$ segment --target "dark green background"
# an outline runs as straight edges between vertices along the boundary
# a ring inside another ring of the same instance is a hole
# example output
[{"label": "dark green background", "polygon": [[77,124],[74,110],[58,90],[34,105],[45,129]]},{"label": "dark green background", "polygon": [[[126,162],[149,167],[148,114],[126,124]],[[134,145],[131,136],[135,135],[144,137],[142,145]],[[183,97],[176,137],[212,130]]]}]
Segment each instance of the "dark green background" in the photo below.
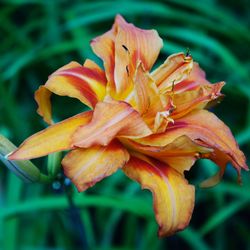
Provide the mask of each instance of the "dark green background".
[{"label": "dark green background", "polygon": [[[250,2],[246,0],[217,0],[128,1],[87,1],[12,0],[0,2],[0,133],[5,135],[17,145],[30,135],[42,129],[46,126],[36,112],[37,107],[33,98],[34,91],[45,82],[49,74],[72,60],[82,63],[87,58],[97,60],[90,48],[88,41],[111,28],[115,14],[120,13],[129,21],[142,28],[156,29],[164,40],[164,47],[157,63],[158,65],[170,54],[190,49],[193,56],[207,72],[207,78],[212,82],[224,80],[228,82],[222,91],[226,96],[222,103],[213,110],[232,130],[248,159],[250,155],[250,40]],[[107,249],[118,250],[141,249],[219,249],[250,249],[250,228],[249,224],[250,198],[249,173],[243,173],[244,186],[239,186],[236,181],[236,174],[230,165],[227,169],[224,180],[216,187],[209,189],[196,189],[196,205],[190,225],[186,230],[166,239],[157,239],[157,225],[153,215],[151,194],[147,191],[141,191],[139,185],[129,180],[120,172],[104,180],[80,195],[69,185],[65,184],[63,176],[59,176],[53,184],[25,184],[12,174],[0,162],[0,249],[9,250],[22,250]],[[65,97],[61,98],[53,97],[54,113],[58,121],[86,109],[78,101]],[[191,182],[197,185],[200,181],[213,174],[217,168],[205,160],[197,163],[187,175]],[[47,164],[46,159],[39,159],[34,161],[45,174]]]}]

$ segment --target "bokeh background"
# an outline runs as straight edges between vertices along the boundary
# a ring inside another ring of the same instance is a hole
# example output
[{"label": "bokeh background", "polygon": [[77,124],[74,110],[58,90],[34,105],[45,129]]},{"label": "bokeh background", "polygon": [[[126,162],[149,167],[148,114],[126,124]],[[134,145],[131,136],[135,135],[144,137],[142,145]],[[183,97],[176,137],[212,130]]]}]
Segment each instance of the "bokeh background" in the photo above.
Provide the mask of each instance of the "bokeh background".
[{"label": "bokeh background", "polygon": [[[170,54],[190,49],[192,55],[207,72],[207,78],[212,82],[224,80],[228,82],[222,91],[226,96],[222,103],[213,110],[232,130],[249,161],[250,157],[250,9],[250,0],[195,0],[127,1],[39,0],[2,0],[0,4],[0,132],[11,140],[17,145],[30,135],[46,127],[42,120],[36,113],[36,104],[33,98],[34,91],[45,82],[49,74],[72,60],[82,63],[87,57],[99,61],[92,52],[89,45],[91,39],[110,29],[116,14],[120,13],[129,21],[142,28],[156,29],[165,42],[158,61],[158,65]],[[105,250],[156,249],[197,249],[201,250],[250,249],[250,183],[249,173],[243,173],[243,187],[237,184],[235,171],[229,166],[222,182],[214,188],[200,189],[197,184],[217,171],[217,167],[205,160],[197,162],[187,176],[196,186],[196,204],[190,226],[185,230],[169,238],[157,239],[157,226],[153,214],[151,194],[147,191],[142,191],[137,183],[131,181],[120,172],[102,181],[87,191],[79,194],[60,173],[52,184],[25,184],[13,174],[0,162],[0,250],[49,250],[100,249]],[[61,120],[86,109],[78,101],[64,97],[53,97],[54,113],[57,120]],[[45,174],[47,171],[47,158],[33,161]]]}]

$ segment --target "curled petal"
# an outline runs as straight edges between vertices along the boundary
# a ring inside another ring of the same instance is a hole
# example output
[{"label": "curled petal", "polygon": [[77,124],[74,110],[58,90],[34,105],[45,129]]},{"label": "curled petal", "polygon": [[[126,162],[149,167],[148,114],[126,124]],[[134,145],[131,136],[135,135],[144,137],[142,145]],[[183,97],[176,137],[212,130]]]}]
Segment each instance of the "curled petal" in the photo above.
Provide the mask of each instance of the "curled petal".
[{"label": "curled petal", "polygon": [[115,39],[115,64],[114,77],[116,85],[116,89],[119,94],[127,90],[130,76],[134,76],[138,62],[142,62],[143,67],[147,71],[149,71],[153,65],[159,54],[160,50],[163,45],[162,39],[158,35],[157,31],[153,30],[145,30],[135,27],[133,24],[127,23],[119,14],[116,18],[115,22],[117,26],[117,33]]},{"label": "curled petal", "polygon": [[[132,94],[134,102],[134,104],[132,101],[131,105],[135,107],[136,111],[137,109],[141,115],[146,123],[151,127],[153,127],[156,114],[159,112],[164,111],[167,109],[167,98],[159,94],[159,92],[153,80],[150,76],[150,75],[144,68],[141,62],[140,62],[137,67],[135,74],[134,81],[134,88]],[[124,100],[130,103],[130,99],[129,99]]]},{"label": "curled petal", "polygon": [[89,59],[86,59],[83,65],[83,67],[96,71],[98,74],[103,76],[103,78],[105,74],[102,68],[100,68],[98,64],[97,64],[93,61]]},{"label": "curled petal", "polygon": [[162,146],[166,145],[180,136],[185,135],[187,136],[197,143],[203,146],[214,149],[212,153],[201,155],[202,157],[211,159],[212,160],[221,167],[222,171],[224,171],[225,167],[228,162],[231,162],[238,172],[239,174],[241,169],[242,168],[246,170],[248,169],[244,155],[240,150],[229,128],[220,120],[213,114],[208,111],[204,110],[198,110],[192,112],[185,116],[179,119],[173,124],[169,126],[165,133],[156,135],[149,136],[140,140],[140,143],[153,145]]},{"label": "curled petal", "polygon": [[218,164],[223,167],[226,163],[231,162],[238,172],[239,172],[241,168],[248,170],[246,163],[244,155],[240,150],[229,128],[220,120],[213,114],[208,111],[204,110],[193,112],[189,115],[178,120],[173,129],[179,130],[182,125],[187,132],[187,136],[201,144],[218,150],[217,156],[216,153],[217,151],[212,152],[209,157]]},{"label": "curled petal", "polygon": [[11,160],[22,160],[35,158],[47,155],[51,153],[63,150],[71,149],[71,138],[76,129],[80,126],[87,123],[91,120],[92,115],[92,111],[87,112],[81,113],[56,124],[52,125],[46,129],[39,132],[33,135],[27,139],[21,144],[17,150],[10,154],[8,158]]},{"label": "curled petal", "polygon": [[202,70],[197,62],[193,62],[193,66],[190,73],[187,78],[186,78],[182,81],[176,84],[174,88],[175,93],[179,93],[191,90],[193,90],[202,85],[206,85],[210,84],[210,82],[206,80],[206,75],[204,71]]},{"label": "curled petal", "polygon": [[112,101],[100,102],[96,105],[91,122],[89,124],[79,127],[76,131],[73,137],[72,143],[74,146],[86,148],[95,145],[101,145],[105,146],[109,144],[115,136],[134,138],[138,138],[146,136],[152,133],[151,131],[142,119],[137,111],[136,111],[128,104],[124,102],[116,101],[110,100]]},{"label": "curled petal", "polygon": [[194,142],[187,136],[183,135],[175,139],[175,140],[164,146],[153,146],[140,144],[140,138],[135,141],[127,139],[121,139],[122,143],[131,150],[142,153],[142,154],[147,155],[154,158],[166,163],[169,166],[175,169],[182,174],[185,170],[189,170],[196,160],[199,158],[200,154],[210,153],[212,150],[208,148],[201,146]]},{"label": "curled petal", "polygon": [[97,37],[91,41],[91,46],[96,55],[100,57],[103,61],[106,75],[108,82],[107,81],[107,86],[108,90],[107,91],[109,94],[114,92],[115,90],[114,74],[114,70],[115,60],[114,61],[115,55],[115,46],[114,42],[115,36],[115,25],[114,25],[111,30],[98,37]]},{"label": "curled petal", "polygon": [[106,79],[103,71],[92,66],[91,64],[91,68],[81,66],[81,65],[75,62],[72,62],[54,72],[49,78],[45,85],[39,88],[35,94],[35,98],[39,107],[37,112],[43,116],[45,121],[51,123],[51,115],[50,96],[49,92],[51,92],[61,96],[67,96],[79,99],[83,103],[92,108],[95,106],[98,101],[103,99],[105,95],[105,91]]},{"label": "curled petal", "polygon": [[150,75],[146,73],[141,63],[139,63],[136,70],[134,84],[134,92],[136,103],[136,107],[140,114],[143,115],[148,112],[150,107],[152,104],[152,99],[156,100],[157,96],[159,99],[159,94],[156,92],[158,91],[153,81],[150,77]]},{"label": "curled petal", "polygon": [[161,95],[158,89],[156,86],[154,81],[148,72],[144,68],[141,62],[138,63],[133,82],[134,82],[134,88],[130,95],[124,100],[131,104],[135,109],[139,111],[143,119],[153,132],[165,131],[166,128],[169,121],[168,118],[174,107],[171,96]]},{"label": "curled petal", "polygon": [[[228,160],[219,150],[215,149],[213,153],[214,154],[207,154],[207,158],[209,158],[215,162],[220,168],[214,175],[202,181],[199,185],[202,188],[207,188],[212,187],[218,184],[223,176],[225,171]],[[206,158],[206,154],[202,157]],[[240,174],[239,177],[239,181],[241,181],[240,178]]]},{"label": "curled petal", "polygon": [[51,103],[50,99],[52,94],[46,87],[42,86],[40,86],[38,90],[35,93],[35,99],[38,104],[38,106],[37,113],[41,116],[42,116],[45,122],[49,124],[53,124],[52,118]]},{"label": "curled petal", "polygon": [[117,141],[112,141],[109,145],[105,146],[95,146],[85,149],[75,149],[73,150],[65,156],[62,162],[62,167],[63,165],[65,175],[70,178],[77,188],[79,192],[81,192],[92,186],[97,182],[106,177],[114,173],[118,169],[124,166],[129,159],[129,155],[125,148]]},{"label": "curled petal", "polygon": [[179,54],[174,54],[168,57],[166,61],[154,71],[151,74],[152,78],[155,80],[156,84],[161,92],[164,92],[171,91],[173,85],[176,85],[188,77],[193,67],[193,60],[191,56],[187,56],[186,57],[184,53],[177,53]]},{"label": "curled petal", "polygon": [[222,98],[223,96],[220,92],[222,87],[224,86],[224,82],[218,82],[220,83],[212,84],[204,84],[197,87],[196,89],[183,92],[174,94],[173,98],[175,107],[176,107],[170,117],[174,119],[174,120],[184,116],[193,110],[198,109],[202,109],[206,107],[207,105],[212,103]]},{"label": "curled petal", "polygon": [[133,79],[136,68],[138,62],[141,61],[146,71],[150,70],[156,59],[163,44],[161,39],[155,30],[146,30],[140,29],[131,24],[127,23],[120,15],[117,15],[115,22],[111,30],[105,33],[105,34],[94,39],[91,43],[92,48],[97,55],[103,60],[105,69],[107,75],[109,90],[108,90],[112,97],[116,99],[124,99],[129,95],[133,88],[133,83],[131,79]]},{"label": "curled petal", "polygon": [[209,178],[203,181],[199,184],[199,187],[204,188],[214,187],[216,185],[220,182],[223,175],[224,174],[224,170],[222,171],[218,171],[216,174]]},{"label": "curled petal", "polygon": [[167,101],[166,107],[165,105],[164,111],[158,111],[155,116],[154,119],[154,127],[153,129],[154,133],[161,133],[165,131],[169,123],[170,122],[174,122],[172,118],[170,116],[173,111],[175,108],[173,101],[171,96],[165,96],[168,98],[164,99]]},{"label": "curled petal", "polygon": [[148,189],[153,193],[154,208],[156,219],[159,225],[159,231],[158,233],[160,237],[172,235],[174,233],[185,228],[189,223],[192,213],[194,205],[194,187],[188,184],[187,180],[175,170],[160,162],[149,158],[138,155],[131,157],[129,161],[125,166],[123,170],[127,176],[141,184],[142,188]]}]

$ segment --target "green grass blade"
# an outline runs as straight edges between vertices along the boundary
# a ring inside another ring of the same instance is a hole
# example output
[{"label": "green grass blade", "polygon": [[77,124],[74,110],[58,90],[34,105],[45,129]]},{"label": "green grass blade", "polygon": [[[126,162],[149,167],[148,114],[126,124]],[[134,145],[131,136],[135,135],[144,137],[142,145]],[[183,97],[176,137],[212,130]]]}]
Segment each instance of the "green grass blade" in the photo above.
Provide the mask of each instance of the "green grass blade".
[{"label": "green grass blade", "polygon": [[220,211],[218,211],[209,219],[207,221],[201,228],[199,231],[199,233],[203,236],[207,234],[217,227],[222,223],[231,217],[245,206],[250,202],[250,195],[248,198],[234,202],[233,203],[229,205],[227,204],[226,206],[222,207]]}]

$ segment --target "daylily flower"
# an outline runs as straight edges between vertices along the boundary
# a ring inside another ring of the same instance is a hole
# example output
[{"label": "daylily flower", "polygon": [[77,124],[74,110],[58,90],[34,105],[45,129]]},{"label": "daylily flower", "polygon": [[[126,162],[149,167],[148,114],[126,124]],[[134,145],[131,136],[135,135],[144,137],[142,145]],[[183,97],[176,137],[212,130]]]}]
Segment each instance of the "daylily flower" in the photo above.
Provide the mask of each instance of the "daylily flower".
[{"label": "daylily flower", "polygon": [[[204,72],[189,54],[180,53],[172,55],[160,66],[152,72],[152,67],[157,58],[163,43],[156,30],[142,30],[127,22],[118,14],[111,30],[91,41],[91,46],[96,55],[102,59],[104,66],[104,70],[92,61],[87,59],[83,65],[76,62],[72,62],[55,71],[49,78],[47,82],[36,91],[35,98],[39,106],[38,112],[50,126],[46,129],[33,135],[23,142],[20,147],[9,156],[10,160],[30,159],[44,156],[56,151],[69,150],[62,162],[65,175],[71,179],[79,191],[83,191],[121,168],[127,176],[140,183],[142,187],[150,190],[153,194],[154,209],[156,218],[159,225],[159,236],[167,236],[185,228],[188,224],[193,211],[195,190],[185,178],[184,171],[188,171],[198,158],[208,158],[215,162],[220,168],[218,174],[206,182],[205,186],[216,184],[223,175],[226,165],[230,162],[240,175],[241,168],[248,170],[245,159],[228,127],[206,108],[218,101],[223,96],[220,92],[224,82],[212,84],[206,80]],[[52,93],[62,96],[69,96],[77,99],[92,109],[55,124],[52,120],[50,97]]]}]

